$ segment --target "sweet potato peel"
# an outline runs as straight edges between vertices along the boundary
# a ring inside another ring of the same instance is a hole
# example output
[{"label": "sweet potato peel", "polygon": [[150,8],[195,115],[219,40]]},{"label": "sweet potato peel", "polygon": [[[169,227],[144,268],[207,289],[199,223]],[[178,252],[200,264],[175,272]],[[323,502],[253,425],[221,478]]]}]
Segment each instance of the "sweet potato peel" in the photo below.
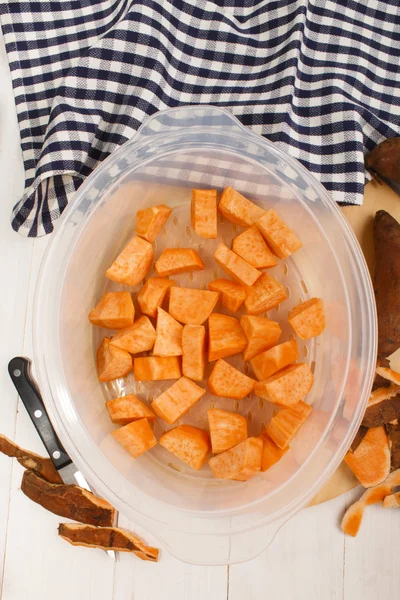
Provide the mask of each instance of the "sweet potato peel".
[{"label": "sweet potato peel", "polygon": [[400,384],[400,373],[397,372],[387,367],[378,366],[376,369],[376,374],[393,383],[397,385],[398,387]]},{"label": "sweet potato peel", "polygon": [[396,492],[385,497],[382,504],[384,509],[385,508],[399,508],[400,506],[400,492]]},{"label": "sweet potato peel", "polygon": [[355,451],[350,450],[345,457],[345,461],[364,487],[372,487],[377,485],[385,480],[389,474],[391,457],[388,438],[385,428],[382,426],[368,429],[365,435]]},{"label": "sweet potato peel", "polygon": [[400,426],[398,422],[395,422],[386,424],[386,431],[389,439],[389,443],[391,452],[391,469],[394,470],[400,468]]},{"label": "sweet potato peel", "polygon": [[379,388],[372,393],[369,399],[367,408],[363,417],[362,425],[366,427],[377,427],[388,423],[400,417],[400,388],[393,384],[388,388]]},{"label": "sweet potato peel", "polygon": [[21,448],[4,436],[0,434],[0,452],[10,457],[16,458],[21,465],[26,469],[36,472],[49,482],[56,483],[62,483],[62,480],[58,472],[49,458],[44,458],[32,452]]}]

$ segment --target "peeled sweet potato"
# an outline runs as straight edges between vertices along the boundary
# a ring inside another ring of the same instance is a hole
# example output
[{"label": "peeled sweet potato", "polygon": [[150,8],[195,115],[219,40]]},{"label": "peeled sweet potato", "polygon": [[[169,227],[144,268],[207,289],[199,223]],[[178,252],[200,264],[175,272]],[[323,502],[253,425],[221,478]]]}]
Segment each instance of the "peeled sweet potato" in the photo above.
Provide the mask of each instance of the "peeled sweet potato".
[{"label": "peeled sweet potato", "polygon": [[0,434],[0,452],[10,457],[17,458],[18,462],[26,469],[34,471],[50,482],[55,483],[62,483],[62,480],[59,474],[50,458],[44,458],[30,451],[21,448],[13,442],[4,436]]},{"label": "peeled sweet potato", "polygon": [[114,329],[122,329],[128,327],[133,324],[135,312],[131,294],[128,292],[109,292],[104,294],[100,301],[92,310],[89,315],[89,319],[92,324],[99,327]]},{"label": "peeled sweet potato", "polygon": [[209,362],[242,352],[248,344],[247,339],[239,321],[233,317],[216,313],[212,313],[209,317],[209,335],[208,358]]},{"label": "peeled sweet potato", "polygon": [[113,281],[131,286],[135,286],[141,282],[147,274],[150,269],[154,256],[153,246],[150,243],[138,236],[134,236],[106,272],[106,276]]},{"label": "peeled sweet potato", "polygon": [[156,331],[151,322],[147,316],[141,316],[131,327],[121,330],[112,337],[110,343],[112,347],[119,348],[125,350],[131,354],[135,354],[153,349],[156,338]]},{"label": "peeled sweet potato", "polygon": [[99,381],[106,382],[125,376],[132,371],[133,368],[131,355],[125,350],[111,345],[110,339],[106,337],[101,343],[97,351],[97,355],[96,359],[97,365],[97,369]]},{"label": "peeled sweet potato", "polygon": [[159,306],[158,310],[156,330],[157,335],[153,350],[153,354],[159,356],[178,356],[182,355],[182,336],[183,326]]},{"label": "peeled sweet potato", "polygon": [[166,278],[149,278],[137,296],[137,300],[141,310],[144,314],[154,318],[157,316],[157,310],[162,304],[171,287],[175,285],[175,282]]},{"label": "peeled sweet potato", "polygon": [[204,376],[206,345],[206,336],[205,327],[202,325],[194,325],[188,324],[183,327],[182,338],[182,374],[187,377],[195,381],[201,381]]},{"label": "peeled sweet potato", "polygon": [[270,310],[278,305],[282,302],[287,299],[287,295],[283,286],[273,277],[264,272],[261,275],[253,285],[247,288],[247,293],[245,301],[245,308],[247,313],[251,315],[257,315]]},{"label": "peeled sweet potato", "polygon": [[246,418],[241,415],[223,410],[219,409],[210,409],[207,411],[212,449],[213,454],[218,454],[227,450],[247,439],[247,423]]},{"label": "peeled sweet potato", "polygon": [[278,447],[265,430],[260,436],[263,443],[263,447],[261,463],[261,471],[264,472],[270,468],[280,460],[286,453],[289,449],[289,445],[282,449]]},{"label": "peeled sweet potato", "polygon": [[206,390],[202,388],[186,377],[182,377],[153,401],[151,406],[155,413],[169,424],[173,424],[186,414],[200,399],[204,394]]},{"label": "peeled sweet potato", "polygon": [[196,234],[209,239],[215,239],[217,236],[217,190],[208,190],[192,189],[191,212],[191,224]]},{"label": "peeled sweet potato", "polygon": [[217,396],[224,397],[228,397],[234,399],[241,399],[251,393],[255,385],[255,381],[220,358],[215,364],[208,380],[208,387],[211,393]]},{"label": "peeled sweet potato", "polygon": [[344,459],[346,463],[364,487],[372,487],[381,483],[388,477],[390,470],[390,452],[388,439],[384,426],[369,428],[365,435],[355,451],[349,450]]},{"label": "peeled sweet potato", "polygon": [[158,357],[153,356],[149,357],[140,357],[134,358],[133,364],[134,376],[136,381],[152,381],[174,379],[178,379],[181,375],[180,359],[176,356],[168,357]]},{"label": "peeled sweet potato", "polygon": [[207,432],[199,428],[187,425],[181,425],[168,431],[162,435],[159,441],[160,445],[162,446],[194,469],[199,470],[203,467],[211,450],[211,446],[209,436]]},{"label": "peeled sweet potato", "polygon": [[246,295],[246,287],[240,283],[220,278],[212,281],[208,283],[208,289],[217,292],[220,294],[219,298],[223,306],[232,312],[236,312],[244,302]]},{"label": "peeled sweet potato", "polygon": [[169,217],[172,211],[172,209],[162,203],[161,205],[151,207],[146,209],[140,210],[137,212],[136,231],[137,235],[143,238],[149,242],[153,242],[159,233]]},{"label": "peeled sweet potato", "polygon": [[250,363],[255,374],[258,380],[261,381],[266,379],[298,360],[299,354],[297,344],[295,340],[291,340],[278,345],[277,345],[265,351],[251,359]]},{"label": "peeled sweet potato", "polygon": [[276,266],[277,262],[273,254],[267,245],[260,231],[256,225],[254,225],[234,238],[232,242],[232,250],[256,269],[270,268]]},{"label": "peeled sweet potato", "polygon": [[400,151],[400,137],[394,137],[385,140],[375,146],[375,148],[368,153],[366,157],[365,164],[366,168],[375,176],[381,176],[390,180],[400,183],[400,169],[399,165]]},{"label": "peeled sweet potato", "polygon": [[296,404],[281,409],[278,414],[274,416],[266,429],[266,432],[279,448],[285,449],[296,435],[312,411],[312,407],[301,401]]},{"label": "peeled sweet potato", "polygon": [[304,302],[292,309],[289,313],[288,321],[297,335],[304,340],[308,340],[321,334],[325,328],[325,318],[323,304],[322,300],[318,298],[313,298]]},{"label": "peeled sweet potato", "polygon": [[230,479],[244,481],[249,479],[260,471],[263,444],[259,438],[249,437],[244,441],[230,449],[217,455],[209,460],[209,464],[213,473],[214,477],[222,479]]},{"label": "peeled sweet potato", "polygon": [[169,313],[173,318],[180,322],[185,324],[200,325],[206,320],[214,308],[218,301],[219,293],[211,291],[178,287],[173,287],[170,292]]},{"label": "peeled sweet potato", "polygon": [[313,374],[306,363],[298,363],[283,369],[265,380],[256,383],[254,389],[255,394],[275,404],[282,406],[287,406],[294,405],[305,398],[311,389],[313,384],[314,378]]},{"label": "peeled sweet potato", "polygon": [[214,258],[217,263],[222,269],[227,274],[233,279],[239,283],[248,286],[253,285],[260,276],[260,272],[221,242],[215,251]]},{"label": "peeled sweet potato", "polygon": [[133,394],[129,394],[129,395],[111,400],[106,402],[106,407],[109,413],[112,422],[116,424],[125,425],[137,420],[145,418],[148,420],[155,420],[156,416],[149,406],[144,403]]},{"label": "peeled sweet potato", "polygon": [[198,254],[194,249],[186,248],[169,248],[164,250],[155,264],[155,268],[159,276],[162,277],[185,272],[189,272],[199,270],[204,270],[205,267],[203,262]]},{"label": "peeled sweet potato", "polygon": [[293,232],[284,222],[279,216],[274,209],[270,209],[255,222],[272,251],[278,258],[283,259],[289,256],[301,248],[302,244]]},{"label": "peeled sweet potato", "polygon": [[263,317],[257,316],[243,315],[240,320],[240,323],[249,343],[242,354],[245,361],[251,360],[251,359],[265,350],[275,345],[278,341],[282,332],[280,325],[276,322]]},{"label": "peeled sweet potato", "polygon": [[265,211],[239,193],[231,187],[226,187],[223,192],[218,207],[218,212],[224,216],[228,220],[235,224],[245,227],[249,227],[255,223],[257,219],[263,215]]},{"label": "peeled sweet potato", "polygon": [[157,441],[146,417],[132,422],[112,432],[113,437],[135,458],[137,458],[157,444]]}]

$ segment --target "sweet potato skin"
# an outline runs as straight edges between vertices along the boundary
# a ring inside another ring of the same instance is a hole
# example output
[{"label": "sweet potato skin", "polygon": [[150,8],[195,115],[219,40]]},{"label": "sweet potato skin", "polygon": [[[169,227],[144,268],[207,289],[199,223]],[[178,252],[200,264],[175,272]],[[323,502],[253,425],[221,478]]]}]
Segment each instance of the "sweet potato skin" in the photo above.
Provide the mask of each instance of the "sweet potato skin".
[{"label": "sweet potato skin", "polygon": [[4,436],[0,434],[0,452],[10,457],[17,458],[18,462],[26,469],[36,472],[49,482],[56,483],[63,483],[61,478],[58,472],[49,458],[44,458],[30,451],[22,449],[13,442]]}]

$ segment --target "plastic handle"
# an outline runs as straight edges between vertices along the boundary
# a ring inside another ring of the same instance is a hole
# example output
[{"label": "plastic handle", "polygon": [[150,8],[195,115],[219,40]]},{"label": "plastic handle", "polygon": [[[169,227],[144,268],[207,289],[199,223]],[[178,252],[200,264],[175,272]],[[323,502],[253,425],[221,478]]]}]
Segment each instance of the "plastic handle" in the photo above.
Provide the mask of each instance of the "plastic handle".
[{"label": "plastic handle", "polygon": [[31,419],[53,463],[57,470],[61,469],[72,462],[58,438],[49,418],[39,390],[31,375],[31,361],[23,357],[16,357],[10,361],[8,368],[10,376]]}]

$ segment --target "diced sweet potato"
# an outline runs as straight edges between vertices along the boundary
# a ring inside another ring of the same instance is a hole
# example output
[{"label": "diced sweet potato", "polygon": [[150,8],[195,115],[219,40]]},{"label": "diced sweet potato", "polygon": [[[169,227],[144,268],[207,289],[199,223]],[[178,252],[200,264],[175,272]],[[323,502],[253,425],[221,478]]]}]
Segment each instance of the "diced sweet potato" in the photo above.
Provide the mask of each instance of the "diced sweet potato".
[{"label": "diced sweet potato", "polygon": [[254,225],[243,232],[233,239],[232,244],[232,250],[256,269],[269,268],[276,266],[277,262],[273,254],[267,245],[260,231],[256,225]]},{"label": "diced sweet potato", "polygon": [[272,251],[278,258],[283,259],[289,256],[296,251],[300,249],[303,245],[293,232],[278,215],[274,209],[269,209],[255,222]]},{"label": "diced sweet potato", "polygon": [[266,432],[279,448],[284,449],[289,445],[307,419],[312,410],[311,406],[308,405],[302,401],[298,402],[298,403],[280,410],[278,414],[274,416],[266,429]]},{"label": "diced sweet potato", "polygon": [[174,281],[164,278],[149,278],[137,296],[137,300],[141,310],[144,314],[154,318],[157,316],[157,310],[162,304],[170,288],[175,285]]},{"label": "diced sweet potato", "polygon": [[372,487],[381,483],[388,477],[390,470],[390,462],[391,456],[387,434],[384,426],[369,428],[365,435],[354,452],[350,450],[343,459],[364,487]]},{"label": "diced sweet potato", "polygon": [[259,436],[263,443],[263,447],[261,463],[261,471],[265,472],[280,460],[286,453],[289,449],[289,446],[283,449],[279,448],[267,433],[265,431]]},{"label": "diced sweet potato", "polygon": [[240,323],[248,341],[248,344],[243,353],[244,360],[248,361],[265,350],[275,345],[278,341],[282,332],[280,325],[276,322],[263,317],[245,315],[240,318]]},{"label": "diced sweet potato", "polygon": [[106,271],[106,276],[111,280],[119,283],[128,285],[133,287],[140,283],[147,274],[150,269],[154,256],[153,246],[150,243],[138,236],[134,236],[112,264],[110,268]]},{"label": "diced sweet potato", "polygon": [[208,286],[209,290],[219,292],[221,301],[223,306],[232,312],[236,312],[244,302],[246,295],[246,288],[241,284],[225,279],[217,279],[209,282]]},{"label": "diced sweet potato", "polygon": [[209,239],[215,239],[217,236],[217,190],[208,190],[192,189],[191,212],[191,224],[196,234]]},{"label": "diced sweet potato", "polygon": [[125,377],[128,373],[132,371],[132,357],[127,351],[114,347],[110,343],[110,339],[106,337],[101,343],[97,351],[97,356],[96,360],[97,364],[97,369],[99,381],[105,382],[113,380],[121,377]]},{"label": "diced sweet potato", "polygon": [[125,425],[136,420],[145,418],[148,420],[155,420],[156,416],[149,406],[139,400],[135,395],[131,394],[126,396],[110,400],[111,401],[106,402],[106,406],[111,418],[112,422],[116,424]]},{"label": "diced sweet potato", "polygon": [[283,286],[274,278],[264,272],[251,287],[248,287],[246,291],[245,308],[248,314],[255,315],[268,311],[275,307],[282,302],[287,299],[287,295]]},{"label": "diced sweet potato", "polygon": [[218,207],[218,212],[233,223],[244,227],[253,225],[264,213],[265,211],[239,193],[231,187],[226,187],[223,192]]},{"label": "diced sweet potato", "polygon": [[317,298],[313,298],[297,306],[289,312],[288,321],[297,335],[304,340],[310,339],[321,334],[325,328],[325,320],[323,303],[321,299]]},{"label": "diced sweet potato", "polygon": [[187,425],[180,425],[162,435],[159,441],[160,445],[162,446],[194,469],[199,470],[203,467],[211,450],[210,440],[207,432],[199,428]]},{"label": "diced sweet potato", "polygon": [[161,308],[158,308],[157,324],[156,329],[157,335],[153,350],[153,354],[159,356],[178,356],[182,355],[182,336],[183,326],[179,323],[165,311]]},{"label": "diced sweet potato", "polygon": [[233,317],[216,313],[212,313],[209,317],[209,337],[208,360],[212,361],[242,352],[245,348],[247,344],[247,339],[238,320]]},{"label": "diced sweet potato", "polygon": [[297,361],[299,356],[297,344],[295,340],[290,340],[269,349],[251,359],[250,363],[257,378],[260,381],[267,379],[279,371]]},{"label": "diced sweet potato", "polygon": [[169,424],[173,424],[186,414],[200,399],[205,394],[205,390],[186,377],[182,377],[153,401],[151,405],[156,414],[163,419]]},{"label": "diced sweet potato", "polygon": [[312,372],[306,363],[299,363],[285,368],[265,380],[256,383],[254,390],[257,395],[275,404],[282,406],[286,406],[293,405],[304,399],[311,389],[314,381],[314,377]]},{"label": "diced sweet potato", "polygon": [[234,280],[244,285],[251,286],[260,276],[260,272],[227,247],[224,243],[220,243],[217,248],[214,254],[214,258],[217,263],[222,269],[226,273]]},{"label": "diced sweet potato", "polygon": [[178,379],[181,375],[180,360],[177,356],[169,357],[158,357],[153,356],[149,357],[142,357],[134,358],[133,364],[134,376],[136,381],[152,381],[174,379]]},{"label": "diced sweet potato", "polygon": [[152,349],[156,339],[156,332],[152,324],[147,316],[141,316],[131,327],[121,330],[112,337],[110,342],[111,346],[120,348],[127,351],[131,354],[135,354]]},{"label": "diced sweet potato", "polygon": [[145,239],[150,243],[154,241],[169,217],[172,211],[172,209],[163,204],[160,205],[137,211],[136,234]]},{"label": "diced sweet potato", "polygon": [[100,301],[92,310],[89,315],[89,319],[92,324],[99,327],[114,329],[122,329],[128,327],[133,324],[135,312],[131,294],[128,292],[109,292],[104,294]]},{"label": "diced sweet potato", "polygon": [[212,449],[213,454],[218,454],[227,450],[247,439],[247,422],[245,416],[219,409],[210,409],[207,411]]},{"label": "diced sweet potato", "polygon": [[256,382],[246,375],[223,360],[219,358],[214,366],[208,381],[208,386],[211,393],[217,396],[227,397],[234,399],[241,399],[251,393]]},{"label": "diced sweet potato", "polygon": [[194,289],[189,288],[173,287],[170,293],[169,312],[172,317],[184,324],[201,325],[208,317],[214,308],[218,301],[219,293],[211,291]]},{"label": "diced sweet potato", "polygon": [[250,437],[236,446],[210,459],[209,464],[213,473],[214,477],[224,479],[234,479],[244,481],[249,479],[259,471],[261,467],[261,460],[263,444],[261,440],[254,437]]},{"label": "diced sweet potato", "polygon": [[156,445],[157,441],[147,419],[144,418],[130,423],[112,432],[113,436],[135,459]]},{"label": "diced sweet potato", "polygon": [[204,270],[205,267],[203,262],[198,254],[194,249],[186,248],[169,248],[164,250],[155,264],[155,268],[159,276],[163,277],[175,274],[200,270]]},{"label": "diced sweet potato", "polygon": [[205,327],[201,325],[193,325],[189,324],[184,326],[182,334],[182,374],[191,379],[197,381],[201,381],[204,377],[206,342],[206,336]]}]

